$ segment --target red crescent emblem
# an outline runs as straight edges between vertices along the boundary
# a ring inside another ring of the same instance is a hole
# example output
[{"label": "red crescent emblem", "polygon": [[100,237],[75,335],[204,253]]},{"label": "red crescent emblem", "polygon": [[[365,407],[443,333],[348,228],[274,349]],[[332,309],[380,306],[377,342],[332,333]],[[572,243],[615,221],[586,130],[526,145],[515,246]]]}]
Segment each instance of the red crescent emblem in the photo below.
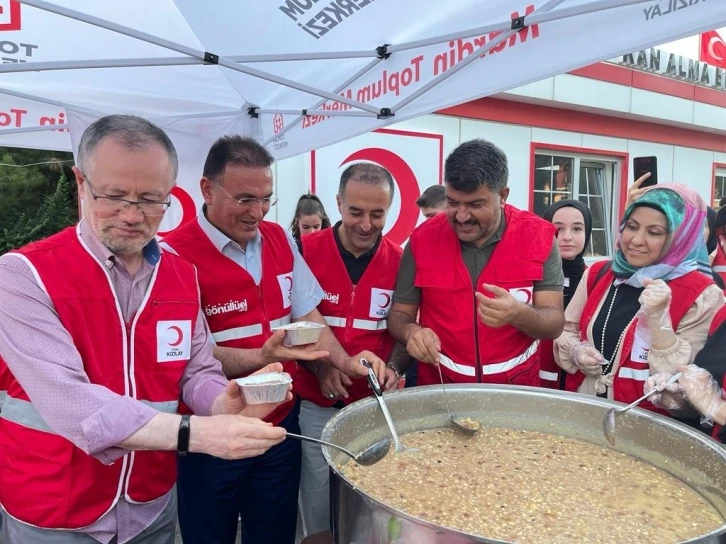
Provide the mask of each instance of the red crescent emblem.
[{"label": "red crescent emblem", "polygon": [[379,307],[382,308],[387,308],[390,303],[391,299],[389,294],[385,293],[381,293],[380,292],[379,297],[383,297],[384,303],[382,304],[379,303]]},{"label": "red crescent emblem", "polygon": [[169,346],[175,347],[179,345],[182,341],[183,339],[183,334],[180,328],[176,326],[172,326],[167,329],[167,331],[172,331],[176,332],[177,336],[177,339],[173,342],[169,342]]},{"label": "red crescent emblem", "polygon": [[197,213],[194,201],[189,193],[177,185],[171,190],[171,196],[175,197],[181,206],[182,212],[182,218],[177,226],[167,231],[161,231],[157,233],[158,236],[163,237],[174,231],[178,227],[195,218]]},{"label": "red crescent emblem", "polygon": [[[714,60],[720,61],[724,60],[723,52],[726,48],[726,44],[719,34],[710,38],[708,45],[708,52]],[[718,48],[718,54],[717,51],[717,46]]]},{"label": "red crescent emblem", "polygon": [[532,298],[532,293],[527,289],[521,288],[516,290],[516,293],[524,293],[524,300],[521,301],[527,304],[529,304],[530,303]]},{"label": "red crescent emblem", "polygon": [[386,235],[391,241],[399,245],[407,239],[416,226],[418,220],[419,210],[415,203],[416,199],[420,196],[419,183],[412,169],[399,155],[382,148],[364,148],[350,155],[341,163],[341,167],[348,163],[356,161],[364,161],[373,162],[387,169],[392,175],[400,193],[400,209],[398,217],[392,228]]},{"label": "red crescent emblem", "polygon": [[288,291],[292,291],[292,284],[293,286],[292,278],[289,276],[285,276],[284,278],[288,285]]},{"label": "red crescent emblem", "polygon": [[278,134],[284,127],[284,119],[282,115],[278,113],[274,115],[273,120],[273,128],[274,134]]}]

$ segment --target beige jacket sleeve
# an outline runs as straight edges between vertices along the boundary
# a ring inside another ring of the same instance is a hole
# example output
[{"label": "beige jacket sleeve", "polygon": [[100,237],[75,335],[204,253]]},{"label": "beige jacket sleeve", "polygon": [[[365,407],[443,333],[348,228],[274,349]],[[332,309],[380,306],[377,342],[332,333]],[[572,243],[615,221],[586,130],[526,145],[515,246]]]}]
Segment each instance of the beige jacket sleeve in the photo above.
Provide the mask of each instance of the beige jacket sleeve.
[{"label": "beige jacket sleeve", "polygon": [[677,367],[693,363],[695,356],[703,347],[707,339],[711,323],[716,313],[725,304],[723,291],[717,285],[711,285],[705,289],[682,319],[676,331],[677,341],[673,346],[665,350],[659,350],[651,348],[648,354],[648,360],[651,374],[662,372],[673,372]]},{"label": "beige jacket sleeve", "polygon": [[580,320],[587,298],[587,282],[590,269],[586,269],[576,290],[565,311],[565,324],[563,332],[559,338],[554,341],[554,357],[556,362],[562,369],[571,374],[577,373],[577,368],[571,360],[571,353],[574,346],[580,343]]}]

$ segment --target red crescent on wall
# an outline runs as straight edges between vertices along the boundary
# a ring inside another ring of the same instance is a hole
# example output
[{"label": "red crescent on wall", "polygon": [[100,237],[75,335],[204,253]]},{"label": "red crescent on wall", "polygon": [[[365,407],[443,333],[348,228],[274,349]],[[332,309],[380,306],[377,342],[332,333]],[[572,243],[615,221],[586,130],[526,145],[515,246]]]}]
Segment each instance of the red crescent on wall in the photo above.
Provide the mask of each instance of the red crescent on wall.
[{"label": "red crescent on wall", "polygon": [[171,195],[177,198],[182,209],[182,218],[179,225],[168,231],[159,232],[156,234],[160,237],[163,237],[174,231],[178,227],[195,218],[197,213],[196,206],[191,196],[183,189],[177,185],[171,190]]},{"label": "red crescent on wall", "polygon": [[364,148],[350,155],[341,163],[341,167],[350,162],[361,161],[373,162],[387,169],[392,175],[400,193],[400,209],[398,217],[393,226],[386,235],[392,242],[401,245],[410,235],[418,222],[419,210],[415,203],[420,194],[418,181],[411,167],[398,155],[388,150],[380,148]]}]

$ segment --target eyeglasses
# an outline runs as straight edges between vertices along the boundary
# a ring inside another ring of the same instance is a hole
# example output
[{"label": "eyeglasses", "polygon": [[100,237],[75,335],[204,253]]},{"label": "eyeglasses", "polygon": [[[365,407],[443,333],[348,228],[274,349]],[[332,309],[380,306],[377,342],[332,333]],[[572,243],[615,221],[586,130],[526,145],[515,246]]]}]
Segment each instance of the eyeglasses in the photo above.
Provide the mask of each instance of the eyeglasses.
[{"label": "eyeglasses", "polygon": [[232,200],[235,201],[238,206],[245,208],[250,208],[259,204],[261,204],[263,208],[268,208],[275,205],[278,200],[276,196],[272,195],[268,197],[261,198],[249,197],[238,199],[234,197],[222,188],[220,184],[215,182],[214,185],[228,197]]},{"label": "eyeglasses", "polygon": [[126,211],[131,205],[135,205],[144,216],[150,217],[163,215],[171,203],[171,200],[160,202],[161,201],[148,200],[134,201],[116,197],[100,196],[95,193],[88,177],[84,173],[85,182],[87,183],[93,199],[98,205],[101,212],[111,215],[117,215]]}]

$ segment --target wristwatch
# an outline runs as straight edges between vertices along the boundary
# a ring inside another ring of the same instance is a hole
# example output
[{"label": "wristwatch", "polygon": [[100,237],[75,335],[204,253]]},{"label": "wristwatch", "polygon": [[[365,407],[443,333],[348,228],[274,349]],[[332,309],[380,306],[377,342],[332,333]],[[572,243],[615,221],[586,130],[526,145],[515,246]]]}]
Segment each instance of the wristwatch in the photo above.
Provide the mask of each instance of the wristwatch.
[{"label": "wristwatch", "polygon": [[390,369],[391,369],[399,380],[402,378],[402,374],[401,373],[393,364],[390,363],[385,366]]},{"label": "wristwatch", "polygon": [[189,449],[190,433],[190,415],[182,415],[182,418],[180,422],[178,433],[177,452],[180,457],[186,457]]}]

